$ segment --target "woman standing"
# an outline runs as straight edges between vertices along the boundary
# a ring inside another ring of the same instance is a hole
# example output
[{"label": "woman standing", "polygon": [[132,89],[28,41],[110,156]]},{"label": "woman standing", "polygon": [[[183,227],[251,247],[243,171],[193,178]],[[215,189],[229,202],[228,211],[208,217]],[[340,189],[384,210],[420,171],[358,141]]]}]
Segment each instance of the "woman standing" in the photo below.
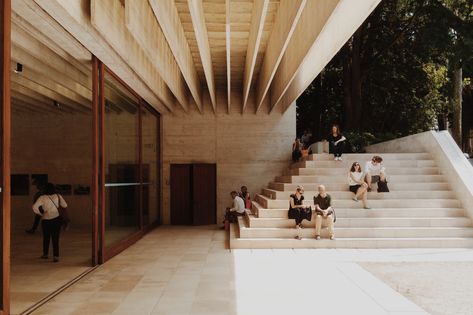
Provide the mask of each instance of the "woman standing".
[{"label": "woman standing", "polygon": [[301,238],[298,231],[302,228],[302,221],[305,219],[309,221],[311,220],[312,214],[311,208],[303,205],[304,195],[303,197],[304,190],[302,186],[297,186],[295,194],[290,195],[289,205],[288,218],[290,219],[294,219],[296,224],[297,234],[296,239],[300,240]]},{"label": "woman standing", "polygon": [[300,141],[300,139],[296,138],[292,146],[292,158],[293,162],[298,162],[300,159],[302,155],[302,145]]},{"label": "woman standing", "polygon": [[338,125],[334,124],[331,131],[330,135],[329,135],[327,140],[329,141],[329,152],[330,154],[334,154],[334,160],[337,161],[342,161],[341,157],[344,149],[344,145],[346,138],[341,134],[340,129]]},{"label": "woman standing", "polygon": [[364,181],[364,175],[358,162],[354,162],[351,167],[350,171],[348,174],[348,178],[349,190],[356,195],[352,199],[357,202],[361,196],[362,199],[364,209],[371,209],[367,205],[367,198],[368,190],[367,192],[368,186]]},{"label": "woman standing", "polygon": [[40,196],[33,206],[33,211],[37,214],[42,216],[43,249],[42,259],[48,259],[50,241],[52,241],[53,249],[53,262],[59,262],[59,240],[60,232],[63,221],[60,215],[59,210],[60,207],[67,208],[67,203],[61,195],[56,193],[55,186],[51,183],[47,183],[45,188],[44,195]]}]

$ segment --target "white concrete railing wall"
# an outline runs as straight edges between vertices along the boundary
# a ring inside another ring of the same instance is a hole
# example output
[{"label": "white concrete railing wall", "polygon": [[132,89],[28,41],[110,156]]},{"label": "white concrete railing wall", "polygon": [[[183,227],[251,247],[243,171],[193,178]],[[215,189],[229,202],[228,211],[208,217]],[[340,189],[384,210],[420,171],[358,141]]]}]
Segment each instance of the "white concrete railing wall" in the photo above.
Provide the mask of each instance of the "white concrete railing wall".
[{"label": "white concrete railing wall", "polygon": [[465,157],[451,136],[447,131],[441,131],[439,132],[431,131],[421,133],[365,147],[367,152],[386,153],[394,153],[399,152],[412,153],[425,152],[429,153],[436,162],[441,172],[445,177],[466,211],[466,215],[473,219],[473,167]]}]

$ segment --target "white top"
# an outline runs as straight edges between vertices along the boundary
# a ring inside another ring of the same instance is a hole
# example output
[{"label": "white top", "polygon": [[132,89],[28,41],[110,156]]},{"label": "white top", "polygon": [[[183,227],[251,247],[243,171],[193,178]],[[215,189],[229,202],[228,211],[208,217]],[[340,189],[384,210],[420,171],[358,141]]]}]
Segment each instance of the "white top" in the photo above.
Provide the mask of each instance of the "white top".
[{"label": "white top", "polygon": [[[42,219],[48,220],[56,218],[59,216],[59,212],[56,206],[60,206],[67,209],[67,204],[62,196],[58,194],[53,195],[44,195],[40,196],[33,206],[33,211],[37,214],[42,216]],[[42,214],[39,209],[40,205],[43,209],[44,213]]]},{"label": "white top", "polygon": [[348,184],[351,186],[358,185],[361,183],[358,183],[363,181],[363,177],[364,173],[362,172],[349,172],[348,175]]},{"label": "white top", "polygon": [[382,163],[377,163],[377,165],[372,164],[372,162],[371,161],[367,161],[364,169],[365,171],[365,173],[369,173],[372,176],[379,176],[380,174],[385,172],[385,168]]},{"label": "white top", "polygon": [[245,213],[245,208],[244,201],[241,197],[237,196],[236,196],[233,201],[233,207],[229,210],[231,211],[235,211],[239,213]]}]

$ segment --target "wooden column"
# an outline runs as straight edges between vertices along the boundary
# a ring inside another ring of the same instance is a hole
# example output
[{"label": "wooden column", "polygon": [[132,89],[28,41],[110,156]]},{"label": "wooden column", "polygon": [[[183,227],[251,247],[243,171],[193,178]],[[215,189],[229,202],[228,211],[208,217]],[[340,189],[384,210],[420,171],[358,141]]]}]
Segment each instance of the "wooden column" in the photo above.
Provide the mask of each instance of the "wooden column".
[{"label": "wooden column", "polygon": [[100,188],[99,183],[100,153],[99,149],[101,144],[100,142],[99,123],[100,118],[99,111],[100,107],[99,86],[100,78],[99,73],[100,61],[93,55],[92,74],[92,100],[93,122],[93,154],[92,187],[92,200],[93,204],[92,225],[92,266],[98,265],[99,248],[98,229],[99,215],[100,211],[99,204],[99,194]]},{"label": "wooden column", "polygon": [[105,105],[105,88],[104,84],[105,68],[102,62],[100,62],[98,71],[99,75],[98,86],[99,91],[98,96],[98,105],[97,114],[98,120],[97,125],[98,131],[97,135],[98,145],[98,207],[98,240],[99,248],[98,263],[101,264],[105,262],[104,253],[105,255],[105,176],[104,163],[105,159],[104,152],[104,127]]},{"label": "wooden column", "polygon": [[1,96],[2,100],[1,121],[1,126],[0,130],[1,134],[1,155],[2,165],[0,178],[2,182],[1,187],[2,209],[2,222],[1,226],[2,232],[2,245],[1,256],[2,266],[1,281],[2,285],[1,289],[2,297],[0,308],[0,314],[10,314],[10,152],[11,118],[10,85],[11,36],[11,4],[10,0],[0,0],[0,15],[1,57],[2,62],[1,75]]}]

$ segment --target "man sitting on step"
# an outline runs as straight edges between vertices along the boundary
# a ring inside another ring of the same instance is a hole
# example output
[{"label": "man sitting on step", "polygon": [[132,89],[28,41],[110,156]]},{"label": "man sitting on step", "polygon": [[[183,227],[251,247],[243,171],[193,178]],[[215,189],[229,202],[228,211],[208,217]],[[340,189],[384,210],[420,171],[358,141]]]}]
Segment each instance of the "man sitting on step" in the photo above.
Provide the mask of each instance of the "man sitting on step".
[{"label": "man sitting on step", "polygon": [[315,235],[316,240],[320,240],[320,234],[322,225],[326,226],[328,229],[330,239],[333,240],[335,239],[334,232],[335,212],[331,204],[331,199],[330,195],[326,193],[326,189],[324,185],[320,185],[318,188],[319,195],[314,196],[314,202],[316,219],[315,220]]},{"label": "man sitting on step", "polygon": [[245,213],[245,206],[243,198],[240,197],[236,191],[233,191],[230,193],[233,200],[233,206],[226,209],[225,220],[227,220],[231,223],[236,223],[238,220],[238,216],[243,216]]},{"label": "man sitting on step", "polygon": [[371,160],[371,161],[366,162],[365,169],[365,180],[368,185],[368,191],[371,191],[371,184],[373,183],[377,183],[380,181],[385,182],[386,180],[386,175],[385,168],[382,163],[383,159],[379,156],[373,156]]}]

